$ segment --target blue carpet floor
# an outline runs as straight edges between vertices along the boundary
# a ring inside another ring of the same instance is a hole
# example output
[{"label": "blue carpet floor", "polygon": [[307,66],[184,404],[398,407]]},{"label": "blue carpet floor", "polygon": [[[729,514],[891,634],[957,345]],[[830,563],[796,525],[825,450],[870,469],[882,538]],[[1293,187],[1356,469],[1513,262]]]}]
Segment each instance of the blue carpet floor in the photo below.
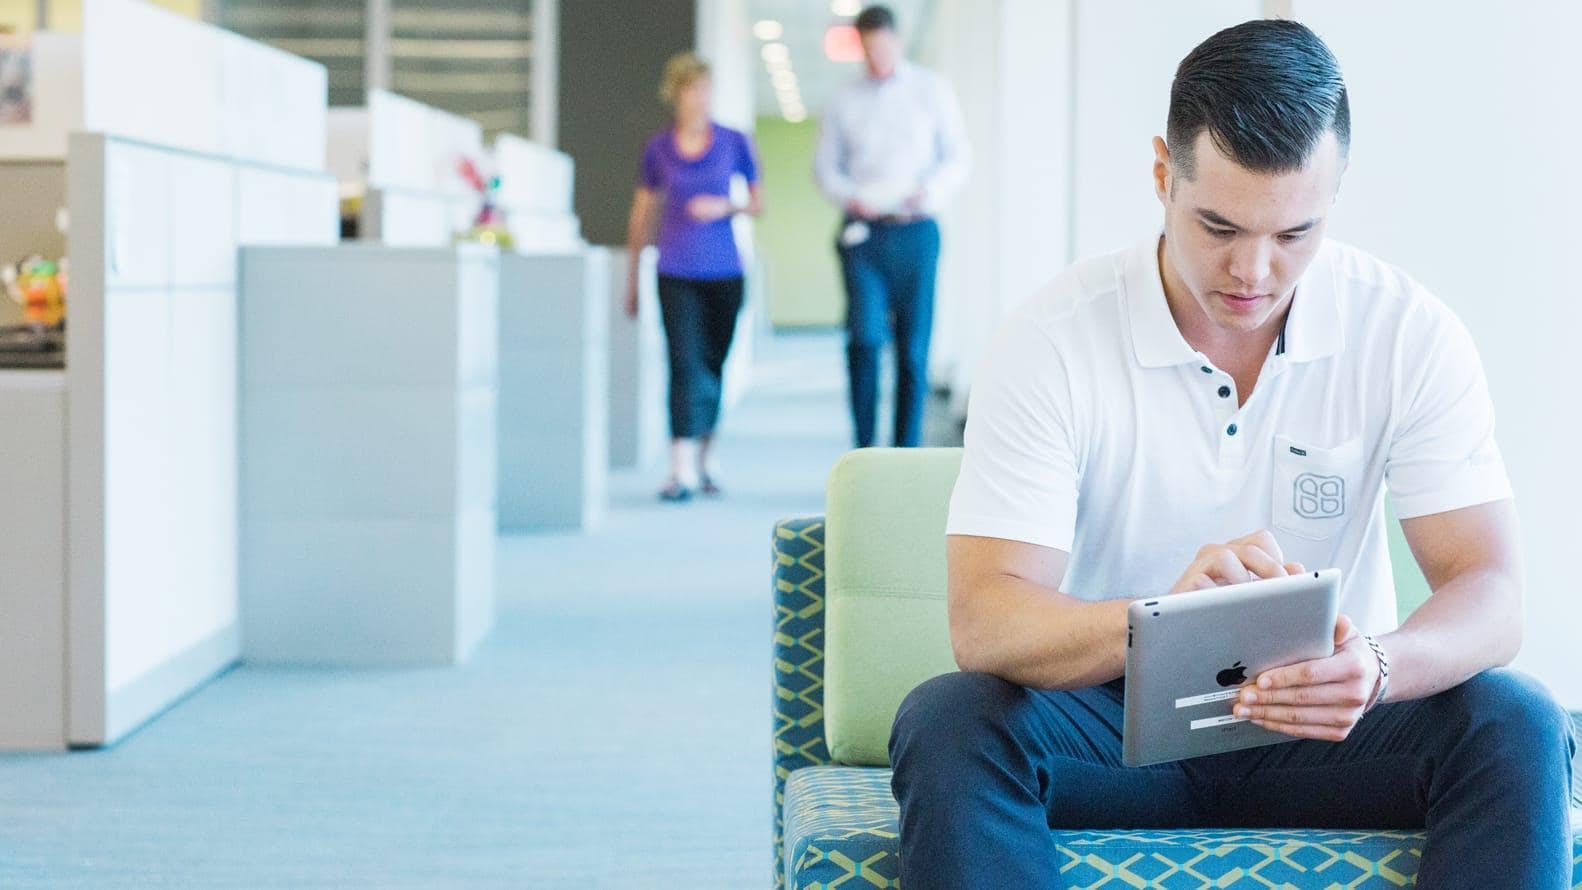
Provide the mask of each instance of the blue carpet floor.
[{"label": "blue carpet floor", "polygon": [[722,428],[725,500],[674,507],[654,501],[662,470],[614,478],[612,516],[596,534],[507,537],[501,541],[498,627],[466,667],[446,670],[334,671],[235,668],[111,750],[0,757],[0,888],[289,887],[760,887],[769,881],[769,534],[775,518],[821,510],[823,476],[848,443],[839,341],[822,335],[781,338],[766,345],[753,390]]}]

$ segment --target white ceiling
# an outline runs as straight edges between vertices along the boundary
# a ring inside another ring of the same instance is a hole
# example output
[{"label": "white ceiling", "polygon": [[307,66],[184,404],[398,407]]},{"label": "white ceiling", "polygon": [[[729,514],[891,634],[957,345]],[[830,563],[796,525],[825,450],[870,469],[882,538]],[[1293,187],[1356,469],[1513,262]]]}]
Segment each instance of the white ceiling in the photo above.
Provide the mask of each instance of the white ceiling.
[{"label": "white ceiling", "polygon": [[[839,3],[835,0],[748,0],[750,24],[767,19],[779,22],[784,30],[779,42],[786,44],[802,101],[810,117],[816,117],[826,100],[836,87],[860,74],[860,63],[834,63],[825,56],[823,46],[825,31],[832,25],[849,24],[853,17],[837,15],[833,10]],[[766,116],[779,113],[780,105],[767,68],[760,53],[765,42],[754,37],[755,92],[758,114]],[[910,45],[932,0],[889,0],[887,4],[896,16],[900,32]]]}]

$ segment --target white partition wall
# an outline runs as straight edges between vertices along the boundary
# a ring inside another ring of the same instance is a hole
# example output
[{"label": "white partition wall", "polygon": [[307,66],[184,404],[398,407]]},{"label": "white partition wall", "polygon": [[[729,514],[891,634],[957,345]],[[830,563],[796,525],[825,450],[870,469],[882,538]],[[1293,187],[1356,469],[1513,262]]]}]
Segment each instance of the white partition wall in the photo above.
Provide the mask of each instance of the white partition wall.
[{"label": "white partition wall", "polygon": [[609,380],[610,466],[618,468],[646,468],[661,458],[669,435],[665,408],[666,360],[654,275],[657,254],[652,247],[644,250],[639,259],[639,312],[635,319],[625,313],[625,296],[629,253],[616,247],[603,252],[609,261],[608,311],[610,315],[609,344],[610,363]]},{"label": "white partition wall", "polygon": [[451,244],[456,233],[467,229],[479,208],[478,196],[459,173],[458,164],[464,156],[481,164],[484,160],[482,129],[476,122],[383,90],[370,90],[367,107],[332,109],[328,148],[329,165],[350,191],[365,195],[359,237],[392,246],[435,247]]},{"label": "white partition wall", "polygon": [[593,529],[602,520],[606,507],[609,458],[609,319],[607,307],[610,263],[604,248],[589,248],[572,254],[502,255],[500,285],[500,525],[507,529]]},{"label": "white partition wall", "polygon": [[[333,182],[322,173],[283,170],[94,134],[73,135],[68,163],[71,216],[72,303],[67,362],[69,418],[69,742],[96,745],[115,740],[237,657],[237,375],[236,256],[243,236],[332,243],[336,237]],[[275,186],[243,191],[247,179]]]},{"label": "white partition wall", "polygon": [[242,504],[244,657],[250,662],[374,666],[453,664],[464,659],[492,626],[494,594],[498,259],[494,250],[477,245],[424,249],[344,244],[333,248],[251,248],[243,256]]},{"label": "white partition wall", "polygon": [[493,143],[493,155],[501,180],[498,201],[518,250],[528,252],[564,252],[578,250],[582,244],[579,221],[573,210],[574,165],[570,156],[540,144],[509,134],[500,134]]}]

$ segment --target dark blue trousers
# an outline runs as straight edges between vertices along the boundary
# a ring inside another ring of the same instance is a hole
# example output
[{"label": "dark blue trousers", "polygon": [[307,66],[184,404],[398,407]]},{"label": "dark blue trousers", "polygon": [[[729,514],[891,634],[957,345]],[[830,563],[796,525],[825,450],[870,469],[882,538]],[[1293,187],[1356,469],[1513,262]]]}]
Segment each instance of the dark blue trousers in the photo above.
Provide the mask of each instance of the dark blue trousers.
[{"label": "dark blue trousers", "polygon": [[869,222],[870,236],[854,247],[837,243],[847,295],[847,351],[851,406],[858,448],[875,445],[875,437],[880,353],[893,331],[896,348],[897,390],[895,408],[894,445],[913,448],[920,443],[924,401],[928,391],[927,370],[940,242],[938,223],[928,219],[906,223]]},{"label": "dark blue trousers", "polygon": [[900,804],[900,883],[907,888],[1062,888],[1052,830],[1236,827],[1428,829],[1417,880],[1425,888],[1512,888],[1558,890],[1571,887],[1570,772],[1575,745],[1568,717],[1537,682],[1513,671],[1489,670],[1444,693],[1421,700],[1384,704],[1364,717],[1344,743],[1301,741],[1135,769],[1120,763],[1124,687],[1120,681],[1077,691],[1029,690],[984,673],[951,673],[923,683],[900,705],[890,744],[894,794]]},{"label": "dark blue trousers", "polygon": [[744,298],[744,280],[740,277],[711,280],[700,280],[661,275],[657,282],[664,330],[666,334],[670,372],[669,405],[672,438],[692,439],[711,434],[718,421],[722,392],[722,374]]}]

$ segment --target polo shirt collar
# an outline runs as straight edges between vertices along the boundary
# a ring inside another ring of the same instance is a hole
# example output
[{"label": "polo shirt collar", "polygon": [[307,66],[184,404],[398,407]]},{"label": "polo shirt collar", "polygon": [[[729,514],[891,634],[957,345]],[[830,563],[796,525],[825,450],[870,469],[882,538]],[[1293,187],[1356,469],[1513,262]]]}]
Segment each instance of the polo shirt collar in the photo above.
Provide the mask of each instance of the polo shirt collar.
[{"label": "polo shirt collar", "polygon": [[1298,284],[1284,331],[1286,360],[1293,362],[1313,361],[1341,353],[1344,348],[1344,328],[1340,305],[1340,296],[1336,282],[1338,273],[1335,262],[1335,252],[1327,239]]},{"label": "polo shirt collar", "polygon": [[[1183,337],[1172,316],[1164,291],[1158,260],[1159,234],[1135,247],[1125,265],[1123,285],[1135,357],[1142,367],[1166,367],[1203,361],[1200,355]],[[1289,362],[1305,362],[1337,354],[1345,347],[1332,252],[1327,241],[1299,281],[1278,347]]]}]

